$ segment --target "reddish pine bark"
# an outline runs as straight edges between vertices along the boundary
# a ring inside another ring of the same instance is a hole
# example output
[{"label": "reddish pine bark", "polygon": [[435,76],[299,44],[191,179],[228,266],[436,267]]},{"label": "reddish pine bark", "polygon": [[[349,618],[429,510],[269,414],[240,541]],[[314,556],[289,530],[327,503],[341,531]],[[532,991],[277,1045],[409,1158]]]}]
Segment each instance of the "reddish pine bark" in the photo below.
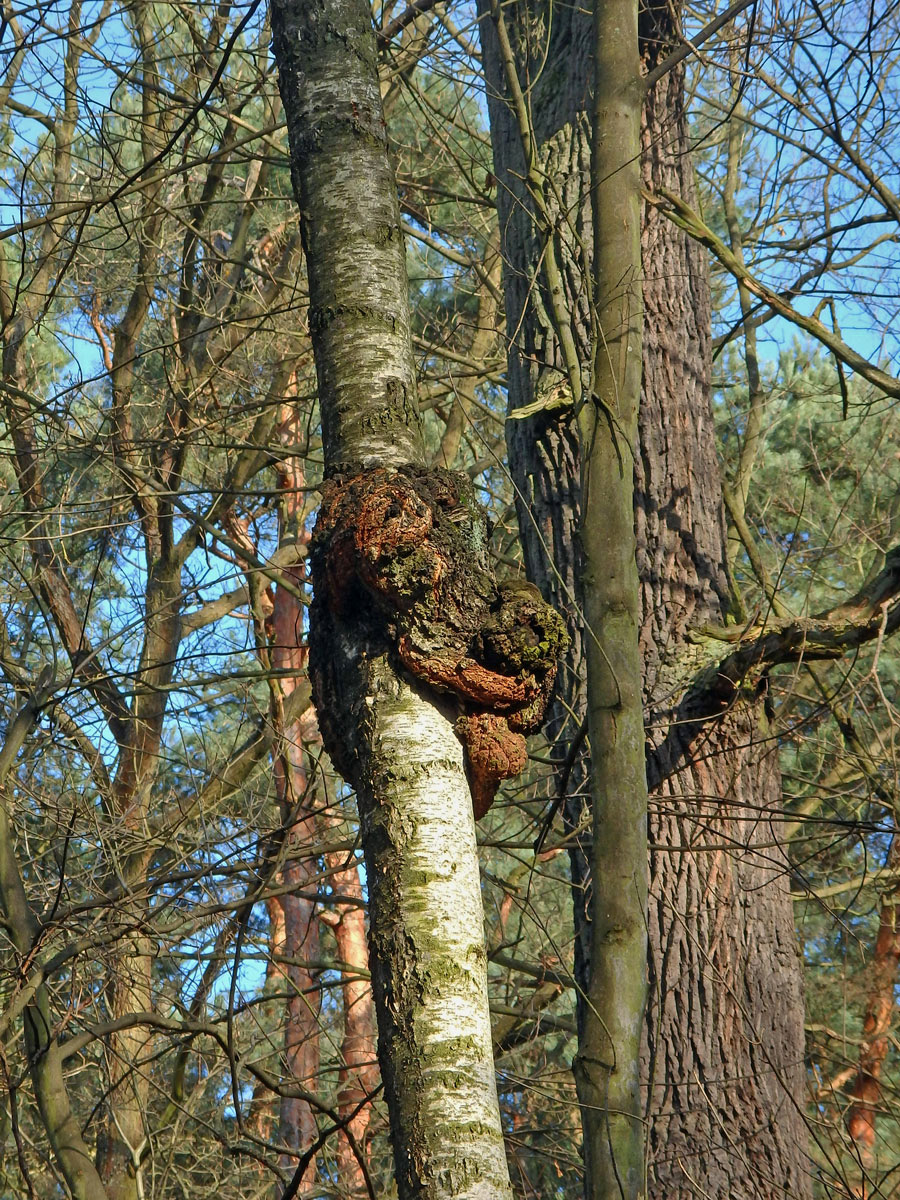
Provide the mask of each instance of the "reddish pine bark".
[{"label": "reddish pine bark", "polygon": [[[314,895],[317,885],[318,865],[309,848],[316,843],[316,819],[304,761],[302,723],[300,719],[280,729],[281,741],[274,763],[274,783],[282,820],[287,826],[284,867],[281,881],[291,889],[279,898],[284,920],[284,975],[291,993],[286,1005],[284,1048],[285,1076],[307,1090],[315,1091],[320,1061],[319,1026],[320,995],[317,964],[320,958],[319,932]],[[271,666],[276,675],[275,694],[287,698],[305,676],[307,652],[303,642],[303,607],[299,599],[284,587],[276,585],[272,615]],[[304,480],[299,459],[287,458],[278,465],[278,482],[281,493],[280,542],[292,537],[302,541]],[[280,1102],[279,1141],[302,1154],[318,1136],[315,1116],[307,1101],[285,1096]],[[316,1176],[316,1161],[312,1160],[304,1173],[301,1188],[312,1186]],[[284,573],[298,589],[303,583],[302,567],[288,568]],[[282,434],[285,441],[293,425],[291,409],[286,405]],[[282,707],[276,699],[276,721]],[[284,1155],[285,1165],[291,1167],[291,1157]]]},{"label": "reddish pine bark", "polygon": [[871,968],[857,1075],[850,1092],[853,1099],[847,1118],[848,1130],[859,1151],[861,1163],[866,1169],[875,1166],[876,1120],[882,1097],[882,1073],[889,1047],[889,1035],[896,1009],[895,990],[897,985],[900,960],[900,893],[895,891],[882,899],[879,927]]},{"label": "reddish pine bark", "polygon": [[368,952],[362,889],[355,859],[341,850],[326,855],[333,889],[340,894],[350,897],[358,903],[336,905],[332,925],[342,972],[341,990],[344,1014],[344,1028],[341,1042],[337,1100],[338,1116],[346,1123],[346,1132],[339,1136],[337,1151],[337,1162],[342,1190],[352,1196],[365,1194],[366,1186],[360,1155],[366,1161],[368,1132],[372,1115],[371,1104],[364,1102],[377,1085],[379,1078],[374,1031],[375,1023],[372,990],[367,974]]}]

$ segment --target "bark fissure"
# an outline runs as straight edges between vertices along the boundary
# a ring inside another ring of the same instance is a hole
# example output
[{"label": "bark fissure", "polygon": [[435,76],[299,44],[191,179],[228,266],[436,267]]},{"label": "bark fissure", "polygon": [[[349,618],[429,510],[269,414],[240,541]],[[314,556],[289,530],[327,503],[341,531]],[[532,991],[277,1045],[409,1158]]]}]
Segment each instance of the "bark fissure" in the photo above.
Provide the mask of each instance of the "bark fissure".
[{"label": "bark fissure", "polygon": [[[755,846],[779,840],[762,813],[779,802],[778,765],[752,678],[705,712],[706,722],[680,737],[678,703],[698,672],[728,658],[736,647],[720,645],[718,653],[685,643],[689,631],[724,625],[730,603],[724,518],[709,393],[709,289],[703,252],[651,206],[644,206],[641,235],[644,315],[643,377],[634,470],[640,637],[650,810],[649,995],[642,1077],[648,1140],[648,1196],[662,1200],[767,1198],[786,1187],[798,1197],[809,1194],[804,1155],[801,988],[783,854]],[[560,672],[560,702],[548,726],[566,763],[585,715],[586,640],[578,619],[585,600],[581,465],[572,404],[550,394],[566,369],[541,271],[541,239],[525,181],[529,167],[506,95],[506,80],[486,1],[481,26],[502,239],[509,352],[509,449],[528,576],[569,615],[572,645]],[[539,169],[552,179],[560,272],[580,359],[589,367],[592,320],[589,279],[595,253],[586,113],[591,102],[590,14],[521,3],[502,6],[523,87],[527,88]],[[663,188],[693,204],[694,192],[683,102],[682,67],[657,77],[645,97],[641,137],[643,187],[654,194]],[[576,831],[569,842],[575,922],[575,976],[584,994],[592,952],[590,844]],[[644,74],[652,74],[675,41],[673,10],[656,4],[641,8],[639,35]],[[564,809],[570,831],[585,830],[586,755],[575,752]],[[585,1004],[578,1002],[580,1048],[596,1053],[585,1041]],[[596,214],[612,237],[622,213]],[[603,1197],[602,1186],[590,1172],[586,1194]],[[675,696],[672,662],[682,681]],[[731,841],[735,856],[719,850]]]},{"label": "bark fissure", "polygon": [[[465,479],[428,470],[417,402],[405,265],[396,190],[387,154],[371,16],[362,0],[272,0],[272,24],[307,261],[326,477],[311,562],[315,596],[310,616],[310,666],[324,745],[357,792],[370,905],[370,960],[379,1032],[378,1050],[390,1118],[400,1200],[444,1197],[507,1200],[510,1194],[493,1063],[479,871],[466,758],[454,725],[467,694],[487,690],[471,707],[478,714],[530,728],[552,683],[554,619],[535,596],[516,606],[517,618],[504,625],[504,600],[486,568],[486,528]],[[519,630],[524,634],[514,670],[490,658]],[[445,602],[451,612],[433,636],[427,622]],[[518,620],[528,606],[539,621]],[[463,566],[473,577],[462,590]]]}]

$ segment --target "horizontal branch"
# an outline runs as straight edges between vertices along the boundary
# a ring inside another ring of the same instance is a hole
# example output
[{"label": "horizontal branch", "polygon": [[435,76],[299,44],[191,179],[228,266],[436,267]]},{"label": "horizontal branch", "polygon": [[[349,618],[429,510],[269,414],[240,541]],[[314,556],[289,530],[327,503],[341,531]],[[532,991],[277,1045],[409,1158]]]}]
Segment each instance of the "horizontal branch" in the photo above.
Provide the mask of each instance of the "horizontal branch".
[{"label": "horizontal branch", "polygon": [[381,30],[376,31],[376,36],[379,48],[385,50],[391,41],[409,25],[415,22],[420,17],[435,8],[439,0],[417,0],[413,3],[410,3],[404,11]]},{"label": "horizontal branch", "polygon": [[646,76],[642,85],[649,91],[664,76],[692,54],[696,54],[700,47],[728,23],[753,4],[756,0],[737,0],[701,29],[693,38],[684,40],[683,44]]},{"label": "horizontal branch", "polygon": [[792,900],[796,903],[814,900],[821,901],[848,892],[860,893],[866,888],[876,884],[896,884],[900,877],[900,869],[893,867],[886,867],[859,875],[849,879],[817,888],[805,888],[798,890],[792,890]]},{"label": "horizontal branch", "polygon": [[765,675],[771,668],[789,663],[836,660],[868,643],[888,637],[900,627],[900,545],[888,553],[882,571],[847,602],[809,618],[773,617],[761,624],[695,630],[684,650],[683,668],[672,664],[673,699],[668,733],[662,744],[648,753],[647,768],[652,789],[675,770],[689,752],[690,745],[706,723],[728,710],[743,695],[757,694],[765,685]]}]

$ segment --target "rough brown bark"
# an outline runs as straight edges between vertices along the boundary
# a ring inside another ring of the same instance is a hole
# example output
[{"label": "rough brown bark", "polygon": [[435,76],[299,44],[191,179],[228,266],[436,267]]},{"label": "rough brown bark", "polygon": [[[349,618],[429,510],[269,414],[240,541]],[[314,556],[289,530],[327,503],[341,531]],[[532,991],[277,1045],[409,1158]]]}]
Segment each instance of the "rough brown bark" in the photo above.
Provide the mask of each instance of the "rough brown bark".
[{"label": "rough brown bark", "polygon": [[[526,574],[566,619],[569,644],[559,666],[556,696],[545,730],[562,762],[577,741],[586,710],[586,666],[581,617],[584,562],[578,528],[580,517],[580,460],[578,432],[568,408],[506,422],[506,438]],[[562,380],[562,356],[538,265],[541,258],[540,244],[524,182],[526,167],[521,138],[506,100],[507,89],[488,0],[482,0],[479,10],[496,177],[507,329],[519,332],[508,344],[508,383],[510,412],[543,398]],[[585,15],[566,6],[554,11],[552,51],[535,92],[532,106],[535,140],[554,177],[561,207],[572,217],[572,226],[564,222],[560,230],[567,308],[581,359],[590,360],[590,315],[579,242],[589,254],[593,235],[585,198],[590,171],[590,147],[582,126],[572,129],[572,120],[586,102],[585,83],[590,71],[590,24]],[[587,802],[587,758],[577,753],[570,775],[564,814],[571,843],[570,862],[575,923],[575,977],[579,985],[578,1021],[583,1021],[589,966],[589,810]],[[524,6],[504,6],[507,23],[523,73],[543,60],[541,41],[528,48],[524,31]]]},{"label": "rough brown bark", "polygon": [[[703,251],[646,213],[643,237],[645,332],[636,509],[651,807],[650,993],[644,1075],[648,1106],[649,1195],[658,1198],[807,1196],[810,1187],[805,1172],[802,997],[784,860],[766,815],[780,803],[778,771],[759,696],[738,695],[727,713],[703,729],[672,730],[673,702],[692,674],[685,634],[709,621],[723,621],[728,605],[726,539],[709,397],[709,294]],[[531,6],[508,5],[506,20],[517,29],[524,80],[535,70],[530,96],[542,165],[558,184],[567,217],[563,224],[568,299],[586,363],[586,273],[581,247],[591,254],[584,113],[589,81],[587,16],[554,8],[552,24]],[[510,350],[510,409],[539,401],[544,378],[562,363],[542,291],[529,286],[540,265],[522,184],[523,162],[486,20],[482,24],[504,256],[508,330],[521,330]],[[507,423],[511,469],[523,499],[520,514],[527,570],[548,597],[579,597],[577,449],[568,412],[549,408],[532,417]],[[662,78],[645,103],[643,181],[693,197],[680,72]],[[583,988],[590,955],[590,927],[585,919],[588,865],[587,846],[576,842],[571,851],[576,931],[576,977]],[[564,754],[575,733],[563,711],[583,712],[583,663],[577,629],[561,684],[558,726]],[[673,37],[669,10],[643,11],[641,33],[646,69],[664,57]],[[581,777],[574,773],[567,804],[569,830],[583,828]],[[587,1179],[587,1193],[599,1197],[595,1180]]]},{"label": "rough brown bark", "polygon": [[[739,697],[731,712],[684,747],[676,738],[650,763],[656,802],[651,804],[651,1007],[647,1022],[652,1189],[656,1195],[693,1197],[699,1184],[712,1196],[806,1195],[802,989],[784,852],[778,846],[778,823],[767,819],[782,803],[775,742],[765,725],[761,697]],[[637,519],[644,620],[643,638],[650,733],[657,749],[667,729],[667,662],[689,628],[724,619],[728,604],[725,527],[709,399],[709,291],[703,250],[648,209],[645,213],[643,245],[647,323],[641,431],[641,497]],[[695,188],[688,154],[681,73],[673,72],[658,83],[645,104],[644,179],[649,188],[665,187],[693,203]],[[667,43],[646,28],[646,66],[651,70]]]}]

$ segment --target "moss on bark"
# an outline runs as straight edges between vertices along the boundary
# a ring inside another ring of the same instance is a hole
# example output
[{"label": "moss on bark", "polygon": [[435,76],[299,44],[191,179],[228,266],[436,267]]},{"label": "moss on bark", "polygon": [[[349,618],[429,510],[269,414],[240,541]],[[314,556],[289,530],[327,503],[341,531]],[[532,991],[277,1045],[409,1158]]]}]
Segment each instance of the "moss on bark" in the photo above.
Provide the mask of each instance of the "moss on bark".
[{"label": "moss on bark", "polygon": [[356,757],[346,735],[348,716],[358,709],[361,697],[349,695],[334,644],[361,635],[390,650],[420,685],[455,698],[459,715],[455,730],[466,748],[475,812],[480,817],[489,809],[500,780],[519,774],[526,764],[524,736],[540,727],[553,686],[558,658],[567,641],[563,621],[531,585],[497,585],[488,559],[488,526],[469,478],[443,470],[409,466],[398,468],[377,468],[328,480],[310,552],[315,593],[310,669],[325,746],[346,778],[355,779]]}]

